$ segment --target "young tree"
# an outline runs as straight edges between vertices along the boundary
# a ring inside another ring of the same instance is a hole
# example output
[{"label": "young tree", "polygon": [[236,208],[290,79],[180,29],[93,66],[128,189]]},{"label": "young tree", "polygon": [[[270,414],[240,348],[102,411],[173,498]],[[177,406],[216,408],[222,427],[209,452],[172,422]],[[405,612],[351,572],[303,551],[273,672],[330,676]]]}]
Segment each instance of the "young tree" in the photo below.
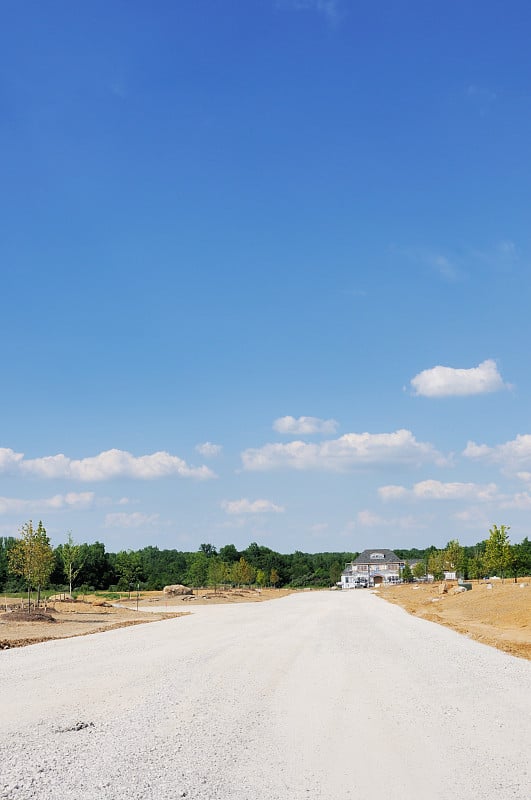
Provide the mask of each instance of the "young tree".
[{"label": "young tree", "polygon": [[72,595],[73,582],[83,567],[83,562],[81,559],[81,545],[75,543],[70,530],[67,535],[67,542],[62,545],[60,552],[64,572],[69,584],[69,594]]},{"label": "young tree", "polygon": [[489,531],[490,535],[486,542],[484,557],[484,562],[487,569],[491,574],[501,573],[502,579],[506,572],[510,565],[511,559],[511,548],[508,535],[509,526],[502,525],[500,526],[494,525]]},{"label": "young tree", "polygon": [[255,569],[242,557],[241,557],[238,562],[234,563],[231,572],[231,577],[234,584],[241,585],[250,585],[254,581],[256,573]]},{"label": "young tree", "polygon": [[33,528],[31,519],[20,528],[20,538],[12,546],[8,552],[8,559],[9,571],[24,578],[28,591],[28,613],[30,613],[31,599],[31,588],[38,588],[38,605],[40,601],[40,589],[48,580],[54,565],[54,554],[44,527],[40,520],[37,529]]},{"label": "young tree", "polygon": [[261,569],[256,570],[256,581],[261,588],[265,586],[267,579],[265,571]]},{"label": "young tree", "polygon": [[208,584],[214,587],[215,592],[217,592],[218,586],[225,581],[227,573],[227,564],[221,560],[217,555],[208,559],[208,570],[207,574]]},{"label": "young tree", "polygon": [[280,580],[280,578],[279,574],[275,568],[273,568],[272,570],[271,568],[270,579],[270,584],[274,587],[276,587]]},{"label": "young tree", "polygon": [[47,585],[48,582],[55,565],[55,556],[45,529],[40,520],[36,532],[36,545],[37,561],[35,575],[38,593],[37,600],[37,606],[40,605],[41,588]]},{"label": "young tree", "polygon": [[413,574],[410,565],[406,562],[404,566],[401,571],[401,578],[404,583],[409,583],[413,581]]},{"label": "young tree", "polygon": [[122,551],[117,554],[115,567],[119,578],[118,588],[128,591],[130,599],[131,593],[131,587],[142,579],[142,565],[140,556],[138,552],[126,551]]},{"label": "young tree", "polygon": [[448,543],[444,552],[444,568],[449,571],[458,573],[459,572],[463,573],[464,563],[464,550],[459,543],[458,540],[450,540]]},{"label": "young tree", "polygon": [[413,576],[418,579],[424,578],[426,576],[427,566],[425,561],[418,561],[412,569]]},{"label": "young tree", "polygon": [[444,576],[444,566],[445,562],[444,555],[444,551],[437,550],[429,554],[428,561],[428,572],[433,575],[435,580],[442,580]]}]

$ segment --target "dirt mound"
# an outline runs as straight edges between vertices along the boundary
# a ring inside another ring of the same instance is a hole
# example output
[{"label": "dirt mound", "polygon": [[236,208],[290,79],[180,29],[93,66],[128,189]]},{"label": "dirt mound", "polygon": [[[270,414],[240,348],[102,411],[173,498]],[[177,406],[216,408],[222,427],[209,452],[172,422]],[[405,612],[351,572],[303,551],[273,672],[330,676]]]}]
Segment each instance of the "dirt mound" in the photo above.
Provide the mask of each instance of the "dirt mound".
[{"label": "dirt mound", "polygon": [[43,611],[35,611],[28,614],[26,611],[19,610],[16,611],[5,613],[0,616],[1,619],[7,622],[25,622],[32,623],[36,622],[51,623],[56,622],[55,616]]}]

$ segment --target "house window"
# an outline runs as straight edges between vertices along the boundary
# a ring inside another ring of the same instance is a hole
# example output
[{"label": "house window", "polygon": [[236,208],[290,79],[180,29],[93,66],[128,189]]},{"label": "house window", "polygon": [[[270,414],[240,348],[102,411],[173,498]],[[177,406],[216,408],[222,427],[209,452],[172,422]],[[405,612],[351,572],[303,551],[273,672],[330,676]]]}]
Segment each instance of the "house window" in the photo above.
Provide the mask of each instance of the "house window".
[{"label": "house window", "polygon": [[385,554],[376,552],[371,554],[371,559],[384,559],[384,555]]}]

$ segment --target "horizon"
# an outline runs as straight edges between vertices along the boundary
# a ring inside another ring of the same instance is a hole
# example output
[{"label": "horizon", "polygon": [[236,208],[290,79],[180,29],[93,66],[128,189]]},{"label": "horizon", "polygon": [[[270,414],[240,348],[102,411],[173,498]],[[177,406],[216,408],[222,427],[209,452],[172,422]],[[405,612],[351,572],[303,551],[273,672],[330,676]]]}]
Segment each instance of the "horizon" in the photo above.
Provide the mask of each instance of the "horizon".
[{"label": "horizon", "polygon": [[71,532],[76,542],[101,541],[109,552],[153,546],[192,552],[204,541],[219,547],[229,540],[240,551],[255,540],[277,552],[359,552],[385,540],[387,549],[442,548],[451,538],[468,547],[486,539],[493,524],[507,524],[512,543],[526,538],[531,500],[530,251],[529,214],[529,7],[517,0],[508,15],[494,2],[447,5],[437,13],[415,0],[405,9],[385,0],[376,7],[339,0],[271,0],[235,4],[230,11],[209,0],[181,7],[165,0],[152,9],[137,1],[74,8],[63,0],[45,8],[34,1],[6,6],[0,39],[3,175],[1,218],[3,390],[0,394],[0,536],[15,536],[25,520],[41,518],[55,547]]}]

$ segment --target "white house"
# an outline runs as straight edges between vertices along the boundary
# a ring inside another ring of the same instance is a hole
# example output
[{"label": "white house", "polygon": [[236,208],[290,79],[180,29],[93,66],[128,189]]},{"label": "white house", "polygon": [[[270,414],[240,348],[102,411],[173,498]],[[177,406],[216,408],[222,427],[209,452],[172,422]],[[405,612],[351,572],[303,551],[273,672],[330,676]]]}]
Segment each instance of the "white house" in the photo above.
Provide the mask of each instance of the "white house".
[{"label": "white house", "polygon": [[401,559],[392,551],[388,549],[366,549],[355,560],[346,564],[338,584],[342,589],[361,588],[371,587],[382,584],[395,584],[401,582],[401,571],[405,565],[405,560]]}]

